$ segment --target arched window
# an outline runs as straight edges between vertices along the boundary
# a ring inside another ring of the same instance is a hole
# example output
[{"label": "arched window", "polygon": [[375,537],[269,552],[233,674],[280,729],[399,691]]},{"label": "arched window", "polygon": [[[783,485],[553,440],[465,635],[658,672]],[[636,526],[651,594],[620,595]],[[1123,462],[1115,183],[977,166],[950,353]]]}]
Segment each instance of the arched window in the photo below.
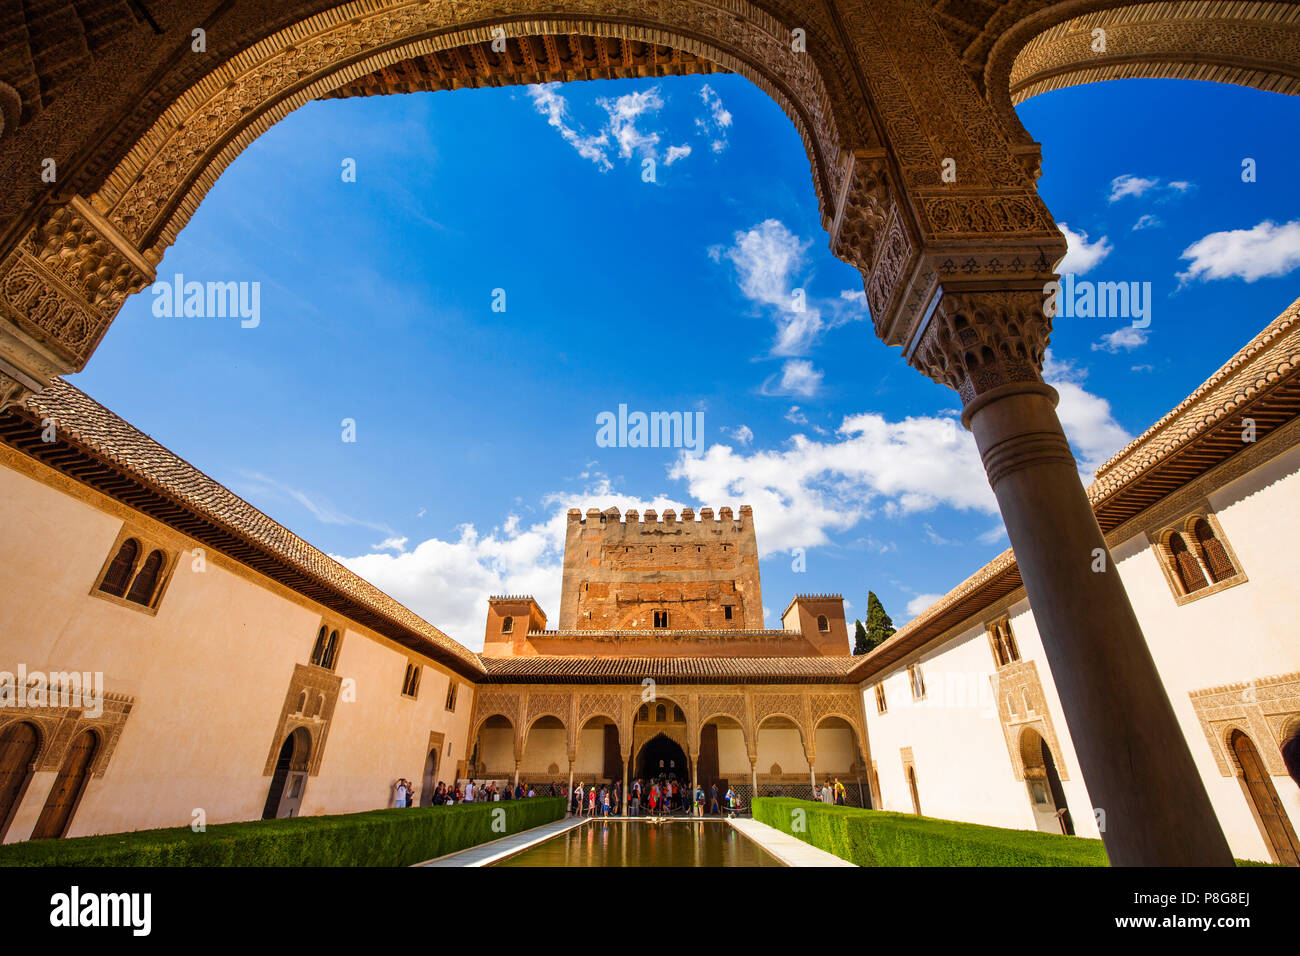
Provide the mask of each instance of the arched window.
[{"label": "arched window", "polygon": [[829,632],[829,625],[828,618],[824,615],[819,615],[817,621],[818,630],[821,632]]},{"label": "arched window", "polygon": [[502,634],[509,634],[513,632],[513,616],[508,616],[503,619],[502,626]]},{"label": "arched window", "polygon": [[161,572],[164,559],[163,553],[158,550],[153,550],[149,554],[135,578],[126,599],[145,606],[151,606],[157,588],[158,578]]},{"label": "arched window", "polygon": [[1216,583],[1237,574],[1225,548],[1206,519],[1201,518],[1196,520],[1193,526],[1193,533],[1196,539],[1204,565],[1212,581]]},{"label": "arched window", "polygon": [[666,719],[666,709],[664,705],[661,704],[656,707],[656,714],[655,718],[656,722],[664,722]]},{"label": "arched window", "polygon": [[643,721],[648,720],[649,716],[648,705],[643,704],[639,711],[637,719]]},{"label": "arched window", "polygon": [[333,669],[337,653],[339,640],[339,634],[337,630],[332,630],[327,641],[323,657],[323,666],[327,669]]},{"label": "arched window", "polygon": [[303,714],[305,710],[307,698],[307,694],[306,691],[302,691],[299,696],[296,708],[295,713],[299,714]]},{"label": "arched window", "polygon": [[114,596],[121,597],[125,594],[139,551],[139,545],[134,539],[128,538],[121,545],[104,576],[99,589]]},{"label": "arched window", "polygon": [[311,665],[323,666],[323,662],[328,636],[328,629],[323,625],[319,630],[312,652],[310,660]]},{"label": "arched window", "polygon": [[1189,594],[1207,586],[1207,581],[1195,556],[1189,549],[1181,534],[1173,533],[1169,538],[1168,547],[1180,585],[1185,593]]}]

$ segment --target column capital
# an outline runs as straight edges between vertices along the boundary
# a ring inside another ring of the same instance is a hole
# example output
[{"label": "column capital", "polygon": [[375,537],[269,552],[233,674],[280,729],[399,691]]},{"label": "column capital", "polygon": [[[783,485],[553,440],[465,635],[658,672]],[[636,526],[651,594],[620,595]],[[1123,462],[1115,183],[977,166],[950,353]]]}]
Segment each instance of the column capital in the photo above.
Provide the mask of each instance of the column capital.
[{"label": "column capital", "polygon": [[989,393],[1044,389],[1041,371],[1052,323],[1044,309],[1045,296],[1041,285],[1031,288],[986,290],[968,289],[942,292],[907,356],[909,363],[932,379],[955,390],[967,407]]}]

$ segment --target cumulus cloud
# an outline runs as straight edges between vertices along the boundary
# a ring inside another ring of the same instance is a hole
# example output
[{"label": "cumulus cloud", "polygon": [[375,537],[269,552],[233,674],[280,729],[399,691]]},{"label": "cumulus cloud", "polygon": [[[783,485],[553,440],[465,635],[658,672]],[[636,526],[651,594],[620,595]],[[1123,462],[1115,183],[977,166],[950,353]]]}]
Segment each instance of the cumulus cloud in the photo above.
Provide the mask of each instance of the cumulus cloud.
[{"label": "cumulus cloud", "polygon": [[670,166],[679,159],[689,157],[692,151],[690,145],[683,145],[681,146],[670,146],[665,156],[665,165]]},{"label": "cumulus cloud", "polygon": [[1109,255],[1112,249],[1107,237],[1103,236],[1094,242],[1089,242],[1087,233],[1082,231],[1076,232],[1070,229],[1066,223],[1058,222],[1057,225],[1067,239],[1067,254],[1058,266],[1057,271],[1062,274],[1071,273],[1081,276],[1094,268]]},{"label": "cumulus cloud", "polygon": [[822,372],[814,367],[810,360],[803,359],[790,359],[783,364],[778,383],[774,386],[771,379],[765,385],[763,390],[766,395],[796,395],[807,398],[815,396],[819,390],[824,376]]},{"label": "cumulus cloud", "polygon": [[1180,257],[1191,261],[1188,269],[1177,276],[1184,282],[1231,278],[1240,278],[1250,283],[1260,278],[1284,276],[1300,266],[1300,220],[1294,220],[1280,225],[1268,219],[1251,228],[1214,232],[1194,242],[1183,251]]},{"label": "cumulus cloud", "polygon": [[1115,330],[1103,336],[1099,342],[1093,343],[1092,350],[1114,353],[1121,351],[1129,351],[1146,344],[1149,339],[1148,330],[1127,326]]}]

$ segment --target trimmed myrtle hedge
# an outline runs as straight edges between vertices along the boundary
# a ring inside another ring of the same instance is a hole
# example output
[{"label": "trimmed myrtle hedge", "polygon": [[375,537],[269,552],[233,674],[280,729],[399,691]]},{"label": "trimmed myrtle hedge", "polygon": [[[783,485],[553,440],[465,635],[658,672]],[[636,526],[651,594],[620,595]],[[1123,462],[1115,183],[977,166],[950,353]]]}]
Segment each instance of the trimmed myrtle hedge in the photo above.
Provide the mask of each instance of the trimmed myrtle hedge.
[{"label": "trimmed myrtle hedge", "polygon": [[[306,817],[214,825],[199,834],[186,827],[76,838],[31,841],[0,846],[0,866],[406,866],[454,852],[562,818],[566,811],[564,798],[540,797],[520,800],[381,810],[343,815]],[[504,810],[505,832],[493,831],[493,811]]]},{"label": "trimmed myrtle hedge", "polygon": [[[757,798],[753,803],[753,817],[757,820],[858,865],[887,867],[958,866],[1107,866],[1109,861],[1100,840],[934,819],[909,814],[836,806],[789,798]],[[803,810],[801,831],[795,832],[796,810]]]}]

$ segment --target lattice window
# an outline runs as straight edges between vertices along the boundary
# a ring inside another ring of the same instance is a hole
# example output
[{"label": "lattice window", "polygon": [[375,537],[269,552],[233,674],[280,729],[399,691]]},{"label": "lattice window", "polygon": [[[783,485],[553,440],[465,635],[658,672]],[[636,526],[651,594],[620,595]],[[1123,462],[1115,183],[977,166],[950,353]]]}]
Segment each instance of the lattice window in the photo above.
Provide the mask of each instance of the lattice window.
[{"label": "lattice window", "polygon": [[507,616],[503,619],[502,626],[502,634],[509,634],[513,632],[514,621],[512,616]]},{"label": "lattice window", "polygon": [[1216,583],[1231,577],[1237,573],[1223,543],[1219,539],[1207,520],[1201,518],[1196,520],[1193,526],[1193,532],[1200,550],[1202,560],[1211,580]]},{"label": "lattice window", "polygon": [[878,682],[875,686],[875,699],[878,714],[887,714],[887,701],[886,694],[883,682]]},{"label": "lattice window", "polygon": [[925,698],[926,692],[923,674],[919,663],[909,666],[908,671],[913,698],[916,700],[921,700]]},{"label": "lattice window", "polygon": [[332,628],[327,624],[320,627],[312,652],[310,663],[328,670],[333,670],[336,660],[339,647],[340,637],[338,629]]},{"label": "lattice window", "polygon": [[1020,660],[1020,655],[1008,617],[1004,617],[987,625],[987,632],[996,662],[998,667],[1003,667]]},{"label": "lattice window", "polygon": [[1195,556],[1190,550],[1181,534],[1176,532],[1168,538],[1168,549],[1178,581],[1185,594],[1189,594],[1207,586],[1208,582]]},{"label": "lattice window", "polygon": [[138,543],[131,537],[122,542],[99,586],[100,590],[118,597],[124,596],[132,575],[140,548]]},{"label": "lattice window", "polygon": [[653,612],[653,627],[661,629],[665,629],[669,627],[669,613],[665,610],[657,610]]},{"label": "lattice window", "polygon": [[158,580],[164,564],[165,557],[161,551],[153,549],[147,557],[140,570],[136,575],[126,596],[127,600],[146,606],[152,606],[154,597],[157,590]]},{"label": "lattice window", "polygon": [[817,624],[819,632],[823,632],[824,633],[830,631],[828,618],[824,615],[819,615],[817,619]]},{"label": "lattice window", "polygon": [[450,680],[445,706],[446,711],[454,711],[456,707],[458,688],[458,683],[454,680]]}]

